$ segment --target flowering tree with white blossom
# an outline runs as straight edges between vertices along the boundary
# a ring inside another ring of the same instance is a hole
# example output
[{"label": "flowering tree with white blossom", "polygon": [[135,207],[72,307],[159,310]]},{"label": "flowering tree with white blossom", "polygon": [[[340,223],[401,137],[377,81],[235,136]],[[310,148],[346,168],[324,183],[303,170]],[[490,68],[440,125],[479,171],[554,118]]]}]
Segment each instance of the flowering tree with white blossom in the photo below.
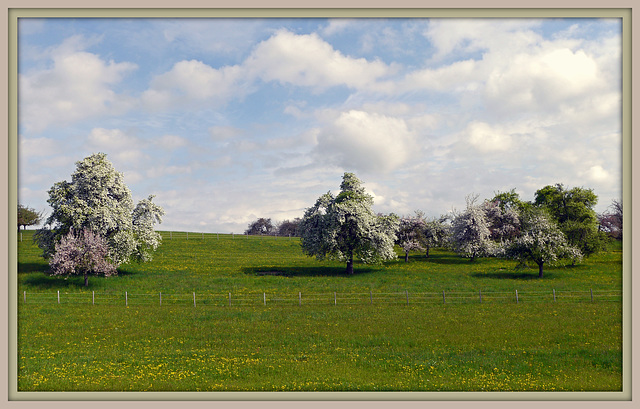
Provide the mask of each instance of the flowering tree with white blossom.
[{"label": "flowering tree with white blossom", "polygon": [[566,236],[552,219],[541,211],[530,211],[522,215],[522,230],[521,235],[509,243],[505,247],[505,255],[521,262],[533,261],[538,265],[539,273],[539,278],[543,278],[543,271],[544,265],[553,265],[564,259],[575,260],[581,260],[583,256],[578,248],[571,245],[567,240]]},{"label": "flowering tree with white blossom", "polygon": [[299,226],[301,237],[301,245],[304,252],[321,260],[326,258],[346,261],[347,265],[346,274],[353,274],[353,260],[357,257],[364,263],[376,263],[397,258],[394,248],[394,243],[400,219],[395,215],[377,215],[372,211],[373,197],[365,192],[359,179],[353,173],[344,173],[341,191],[336,197],[329,192],[318,198],[313,207],[307,209]]},{"label": "flowering tree with white blossom", "polygon": [[90,156],[76,163],[77,169],[72,175],[71,181],[62,181],[57,183],[50,189],[48,202],[53,209],[45,223],[45,227],[36,231],[35,240],[41,249],[45,258],[51,258],[57,251],[56,247],[72,230],[78,232],[88,230],[98,235],[106,241],[108,250],[106,258],[116,267],[132,259],[139,261],[150,261],[152,252],[159,245],[161,238],[159,234],[153,231],[153,223],[161,223],[161,216],[165,213],[161,207],[152,203],[153,195],[143,200],[134,208],[129,188],[125,185],[122,174],[116,171],[103,152]]}]

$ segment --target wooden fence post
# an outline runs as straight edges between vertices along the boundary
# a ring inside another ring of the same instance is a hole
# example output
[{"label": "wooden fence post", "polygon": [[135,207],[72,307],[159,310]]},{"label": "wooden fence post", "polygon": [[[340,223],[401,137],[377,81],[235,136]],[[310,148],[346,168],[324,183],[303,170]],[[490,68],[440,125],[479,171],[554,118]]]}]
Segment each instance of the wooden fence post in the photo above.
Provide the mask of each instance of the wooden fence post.
[{"label": "wooden fence post", "polygon": [[445,304],[446,303],[445,292],[443,289],[443,304]]},{"label": "wooden fence post", "polygon": [[231,292],[229,292],[229,306],[231,306]]},{"label": "wooden fence post", "polygon": [[299,304],[301,307],[301,292],[299,292]]},{"label": "wooden fence post", "polygon": [[409,301],[408,290],[405,290],[406,296],[406,301],[407,305],[409,305]]},{"label": "wooden fence post", "polygon": [[26,291],[23,292],[23,298],[25,304],[26,302]]},{"label": "wooden fence post", "polygon": [[263,293],[263,299],[265,307],[266,305],[266,292]]},{"label": "wooden fence post", "polygon": [[196,307],[196,296],[194,291],[193,293],[193,297],[194,307]]},{"label": "wooden fence post", "polygon": [[480,303],[482,303],[482,296],[481,291],[480,289],[479,294]]},{"label": "wooden fence post", "polygon": [[58,289],[57,294],[57,299],[59,305],[60,303],[60,292]]},{"label": "wooden fence post", "polygon": [[162,296],[160,291],[159,296],[159,305],[162,305]]},{"label": "wooden fence post", "polygon": [[591,298],[591,302],[593,302],[593,291],[594,290],[590,289]]},{"label": "wooden fence post", "polygon": [[172,233],[170,230],[170,239],[172,239]]},{"label": "wooden fence post", "polygon": [[334,294],[334,305],[337,305],[337,295],[335,291]]},{"label": "wooden fence post", "polygon": [[516,296],[516,303],[518,303],[519,302],[518,297],[518,292],[516,288],[515,292]]},{"label": "wooden fence post", "polygon": [[556,293],[554,288],[553,290],[553,299],[555,303],[556,301]]},{"label": "wooden fence post", "polygon": [[370,303],[373,304],[372,294],[372,290],[370,290]]},{"label": "wooden fence post", "polygon": [[125,305],[128,306],[128,292],[125,292]]},{"label": "wooden fence post", "polygon": [[95,305],[95,291],[92,291],[92,305]]}]

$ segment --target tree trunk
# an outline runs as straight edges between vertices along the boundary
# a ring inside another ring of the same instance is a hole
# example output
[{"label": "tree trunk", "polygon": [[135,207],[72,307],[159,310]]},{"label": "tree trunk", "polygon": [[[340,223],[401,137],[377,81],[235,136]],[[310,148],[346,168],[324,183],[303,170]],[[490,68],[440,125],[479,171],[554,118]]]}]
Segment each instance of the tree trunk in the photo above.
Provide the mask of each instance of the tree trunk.
[{"label": "tree trunk", "polygon": [[428,245],[426,248],[426,258],[429,258],[429,252],[430,248]]},{"label": "tree trunk", "polygon": [[408,262],[409,260],[409,251],[405,251],[405,262]]},{"label": "tree trunk", "polygon": [[85,273],[84,276],[84,286],[87,287],[88,287],[88,274]]},{"label": "tree trunk", "polygon": [[538,263],[539,269],[539,277],[537,278],[543,278],[543,266],[544,262],[540,263]]},{"label": "tree trunk", "polygon": [[348,275],[352,275],[354,271],[353,268],[353,259],[349,259],[351,260],[348,260],[347,265],[346,272]]}]

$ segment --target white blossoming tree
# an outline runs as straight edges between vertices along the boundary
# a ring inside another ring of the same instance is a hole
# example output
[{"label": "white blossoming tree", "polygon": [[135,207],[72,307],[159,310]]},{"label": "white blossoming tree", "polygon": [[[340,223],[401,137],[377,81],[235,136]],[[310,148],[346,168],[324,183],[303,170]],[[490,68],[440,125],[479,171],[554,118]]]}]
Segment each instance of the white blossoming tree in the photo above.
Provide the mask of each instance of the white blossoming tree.
[{"label": "white blossoming tree", "polygon": [[410,251],[424,251],[425,249],[424,245],[426,239],[424,234],[425,228],[425,222],[421,212],[417,211],[414,217],[404,217],[400,219],[399,229],[397,234],[396,243],[405,251],[405,262],[409,262],[409,255]]},{"label": "white blossoming tree", "polygon": [[301,245],[304,253],[322,260],[326,258],[346,261],[347,265],[346,270],[347,274],[353,274],[353,261],[357,256],[364,264],[376,263],[397,258],[394,248],[394,243],[399,224],[399,218],[395,215],[377,215],[372,211],[373,197],[365,192],[359,179],[353,173],[345,173],[341,185],[341,191],[336,197],[329,192],[318,198],[313,207],[307,209],[299,226],[301,237]]},{"label": "white blossoming tree", "polygon": [[77,232],[88,230],[101,237],[106,241],[108,248],[107,259],[116,267],[130,260],[145,261],[150,259],[152,251],[156,249],[161,239],[160,235],[153,231],[153,224],[160,221],[164,212],[162,208],[152,203],[153,196],[143,200],[134,208],[130,191],[124,182],[122,173],[116,171],[104,153],[96,153],[76,163],[77,169],[72,175],[71,181],[62,181],[57,183],[50,189],[48,202],[53,209],[45,223],[46,227],[38,230],[34,238],[41,249],[45,258],[51,258],[56,252],[56,245],[73,230]]},{"label": "white blossoming tree", "polygon": [[466,210],[455,215],[453,220],[451,229],[452,233],[451,240],[453,249],[459,254],[464,257],[468,257],[473,262],[476,258],[480,257],[496,255],[499,249],[495,242],[491,238],[490,222],[483,205],[476,205],[475,201],[478,197],[467,197],[467,206]]},{"label": "white blossoming tree", "polygon": [[539,278],[543,278],[543,271],[544,265],[554,265],[560,260],[565,259],[569,259],[574,261],[582,259],[582,255],[579,249],[571,245],[567,240],[565,235],[556,224],[549,217],[540,211],[530,211],[524,213],[521,217],[522,228],[521,235],[509,243],[505,247],[505,255],[518,261],[524,264],[528,261],[533,261],[538,265],[539,273]]}]

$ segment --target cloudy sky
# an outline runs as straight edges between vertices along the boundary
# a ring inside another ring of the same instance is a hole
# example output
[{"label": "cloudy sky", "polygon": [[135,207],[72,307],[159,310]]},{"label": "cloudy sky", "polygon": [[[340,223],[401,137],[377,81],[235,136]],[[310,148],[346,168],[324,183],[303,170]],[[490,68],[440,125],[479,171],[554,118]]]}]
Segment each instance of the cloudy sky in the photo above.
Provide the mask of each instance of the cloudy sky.
[{"label": "cloudy sky", "polygon": [[19,20],[19,203],[49,213],[47,190],[56,182],[70,179],[76,162],[95,152],[105,152],[118,171],[122,172],[136,202],[152,193],[166,212],[161,229],[206,232],[241,232],[258,216],[277,221],[299,217],[325,192],[338,192],[343,172],[355,172],[375,199],[375,211],[405,215],[421,210],[434,217],[465,206],[465,196],[476,193],[481,200],[514,188],[523,200],[533,200],[535,191],[552,183],[592,188],[599,197],[599,213],[621,196],[621,21],[617,19],[459,19],[24,19]]}]

